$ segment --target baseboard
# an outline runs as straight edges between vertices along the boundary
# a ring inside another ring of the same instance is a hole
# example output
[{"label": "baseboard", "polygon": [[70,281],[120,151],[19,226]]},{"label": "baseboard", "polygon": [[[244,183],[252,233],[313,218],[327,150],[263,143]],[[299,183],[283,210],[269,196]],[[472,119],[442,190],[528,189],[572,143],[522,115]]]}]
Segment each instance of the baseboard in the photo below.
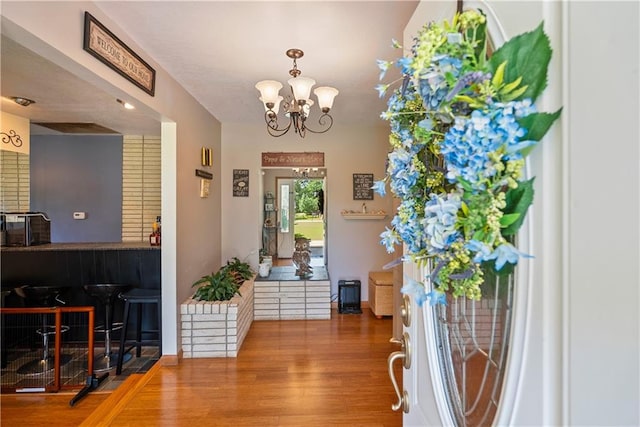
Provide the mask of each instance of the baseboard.
[{"label": "baseboard", "polygon": [[179,364],[180,360],[181,358],[182,360],[182,348],[178,353],[177,355],[165,355],[161,356],[160,361],[161,365],[164,366],[175,366]]}]

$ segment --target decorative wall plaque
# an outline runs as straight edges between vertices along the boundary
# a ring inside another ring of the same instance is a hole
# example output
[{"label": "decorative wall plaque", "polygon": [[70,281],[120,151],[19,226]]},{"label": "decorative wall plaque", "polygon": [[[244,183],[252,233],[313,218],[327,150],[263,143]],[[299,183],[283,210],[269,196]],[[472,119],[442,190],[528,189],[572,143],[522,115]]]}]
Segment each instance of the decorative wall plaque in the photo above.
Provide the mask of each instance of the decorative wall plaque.
[{"label": "decorative wall plaque", "polygon": [[84,40],[83,49],[89,53],[150,95],[154,97],[155,89],[155,70],[116,36],[88,12],[85,12]]},{"label": "decorative wall plaque", "polygon": [[262,167],[324,167],[324,153],[320,152],[282,152],[278,153],[266,152],[262,152]]},{"label": "decorative wall plaque", "polygon": [[249,197],[249,170],[245,169],[233,169],[233,197]]},{"label": "decorative wall plaque", "polygon": [[353,173],[353,200],[374,200],[374,195],[372,187],[374,182],[374,175],[367,173]]}]

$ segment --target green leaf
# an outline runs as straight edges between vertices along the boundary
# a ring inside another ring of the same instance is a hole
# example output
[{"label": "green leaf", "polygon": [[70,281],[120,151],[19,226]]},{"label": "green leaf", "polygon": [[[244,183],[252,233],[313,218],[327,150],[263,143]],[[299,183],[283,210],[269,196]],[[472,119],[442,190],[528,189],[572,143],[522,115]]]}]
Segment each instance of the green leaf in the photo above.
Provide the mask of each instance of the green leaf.
[{"label": "green leaf", "polygon": [[482,230],[478,230],[473,234],[472,239],[474,240],[483,241],[485,236],[485,234]]},{"label": "green leaf", "polygon": [[[487,32],[486,30],[487,22],[486,18],[483,24],[478,25],[476,30],[475,37],[477,44],[475,47],[475,52],[476,59],[480,68],[484,68],[484,65],[486,61],[486,53],[487,45],[486,38]],[[487,15],[481,10],[478,11],[485,17]]]},{"label": "green leaf", "polygon": [[460,102],[464,102],[470,104],[474,103],[477,101],[475,99],[470,97],[466,95],[457,95],[453,98],[457,101]]},{"label": "green leaf", "polygon": [[467,205],[463,200],[461,203],[461,209],[464,215],[467,216],[469,215],[469,209]]},{"label": "green leaf", "polygon": [[512,224],[520,217],[520,213],[513,213],[511,214],[506,214],[501,217],[500,222],[501,227],[504,228]]},{"label": "green leaf", "polygon": [[[529,140],[540,141],[544,136],[555,121],[561,114],[562,108],[561,108],[554,113],[533,113],[517,120],[520,125],[528,130],[527,134],[521,140]],[[522,150],[522,155],[526,157],[535,146],[531,146]]]},{"label": "green leaf", "polygon": [[470,183],[467,181],[461,178],[458,178],[458,181],[461,186],[464,190],[468,192],[472,192],[473,190],[473,189]]},{"label": "green leaf", "polygon": [[502,235],[506,237],[507,236],[514,235],[522,225],[526,216],[526,212],[533,201],[534,193],[533,185],[535,178],[529,179],[531,180],[519,183],[518,187],[514,189],[510,189],[506,194],[506,205],[503,211],[504,216],[514,214],[518,214],[519,216],[515,221],[503,229],[502,230]]},{"label": "green leaf", "polygon": [[525,85],[514,91],[508,94],[507,94],[503,97],[503,101],[507,102],[519,99],[520,98],[522,94],[526,92],[528,88],[529,87]]},{"label": "green leaf", "polygon": [[511,82],[522,76],[524,85],[528,86],[527,90],[523,93],[520,99],[530,98],[534,101],[547,85],[547,70],[551,57],[552,52],[549,40],[543,29],[542,23],[534,30],[514,37],[508,41],[495,51],[489,60],[489,68],[492,74],[496,73],[498,68],[503,62],[507,61],[504,80]]},{"label": "green leaf", "polygon": [[493,75],[492,81],[491,82],[494,87],[500,87],[503,85],[504,79],[504,72],[507,62],[506,64],[506,61],[500,64]]},{"label": "green leaf", "polygon": [[520,76],[519,78],[514,81],[510,83],[504,85],[499,91],[500,94],[508,94],[514,90],[520,85],[522,81],[522,77]]}]

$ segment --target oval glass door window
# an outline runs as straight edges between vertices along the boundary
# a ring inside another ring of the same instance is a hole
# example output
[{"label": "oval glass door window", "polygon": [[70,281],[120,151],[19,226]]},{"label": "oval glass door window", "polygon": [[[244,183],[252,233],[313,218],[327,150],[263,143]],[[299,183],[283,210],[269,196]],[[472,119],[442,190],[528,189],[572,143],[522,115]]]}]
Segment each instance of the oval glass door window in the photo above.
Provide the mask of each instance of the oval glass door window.
[{"label": "oval glass door window", "polygon": [[510,342],[513,299],[514,273],[498,276],[490,269],[484,269],[485,280],[482,299],[478,301],[472,301],[463,297],[455,298],[448,297],[446,305],[441,304],[434,307],[437,346],[442,377],[451,416],[458,426],[482,426],[491,425],[495,417],[500,400]]}]

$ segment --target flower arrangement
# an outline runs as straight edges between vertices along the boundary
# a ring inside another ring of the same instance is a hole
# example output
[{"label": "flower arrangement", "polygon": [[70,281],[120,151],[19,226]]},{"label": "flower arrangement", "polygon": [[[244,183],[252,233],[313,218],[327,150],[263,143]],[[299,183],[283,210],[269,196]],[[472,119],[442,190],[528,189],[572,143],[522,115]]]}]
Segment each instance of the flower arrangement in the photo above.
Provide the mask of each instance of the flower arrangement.
[{"label": "flower arrangement", "polygon": [[[477,300],[482,296],[483,270],[490,268],[498,274],[508,274],[521,257],[528,257],[515,247],[515,237],[533,200],[533,179],[523,180],[524,159],[560,115],[560,110],[554,113],[537,112],[534,102],[547,85],[547,70],[551,55],[550,43],[540,24],[535,30],[514,37],[489,56],[485,17],[481,11],[469,10],[455,15],[451,22],[427,23],[419,32],[409,55],[394,62],[379,60],[380,80],[384,80],[387,70],[394,64],[402,70],[399,87],[389,90],[393,83],[377,85],[381,98],[390,92],[387,103],[388,109],[380,116],[390,122],[390,151],[388,155],[386,176],[374,183],[373,189],[384,197],[387,186],[401,201],[391,224],[381,235],[381,243],[392,253],[396,244],[405,243],[410,261],[418,262],[433,261],[430,275],[424,279],[434,283],[429,293],[423,282],[410,281],[402,291],[413,294],[419,303],[446,303],[446,294]],[[394,47],[403,48],[394,40]]]}]

